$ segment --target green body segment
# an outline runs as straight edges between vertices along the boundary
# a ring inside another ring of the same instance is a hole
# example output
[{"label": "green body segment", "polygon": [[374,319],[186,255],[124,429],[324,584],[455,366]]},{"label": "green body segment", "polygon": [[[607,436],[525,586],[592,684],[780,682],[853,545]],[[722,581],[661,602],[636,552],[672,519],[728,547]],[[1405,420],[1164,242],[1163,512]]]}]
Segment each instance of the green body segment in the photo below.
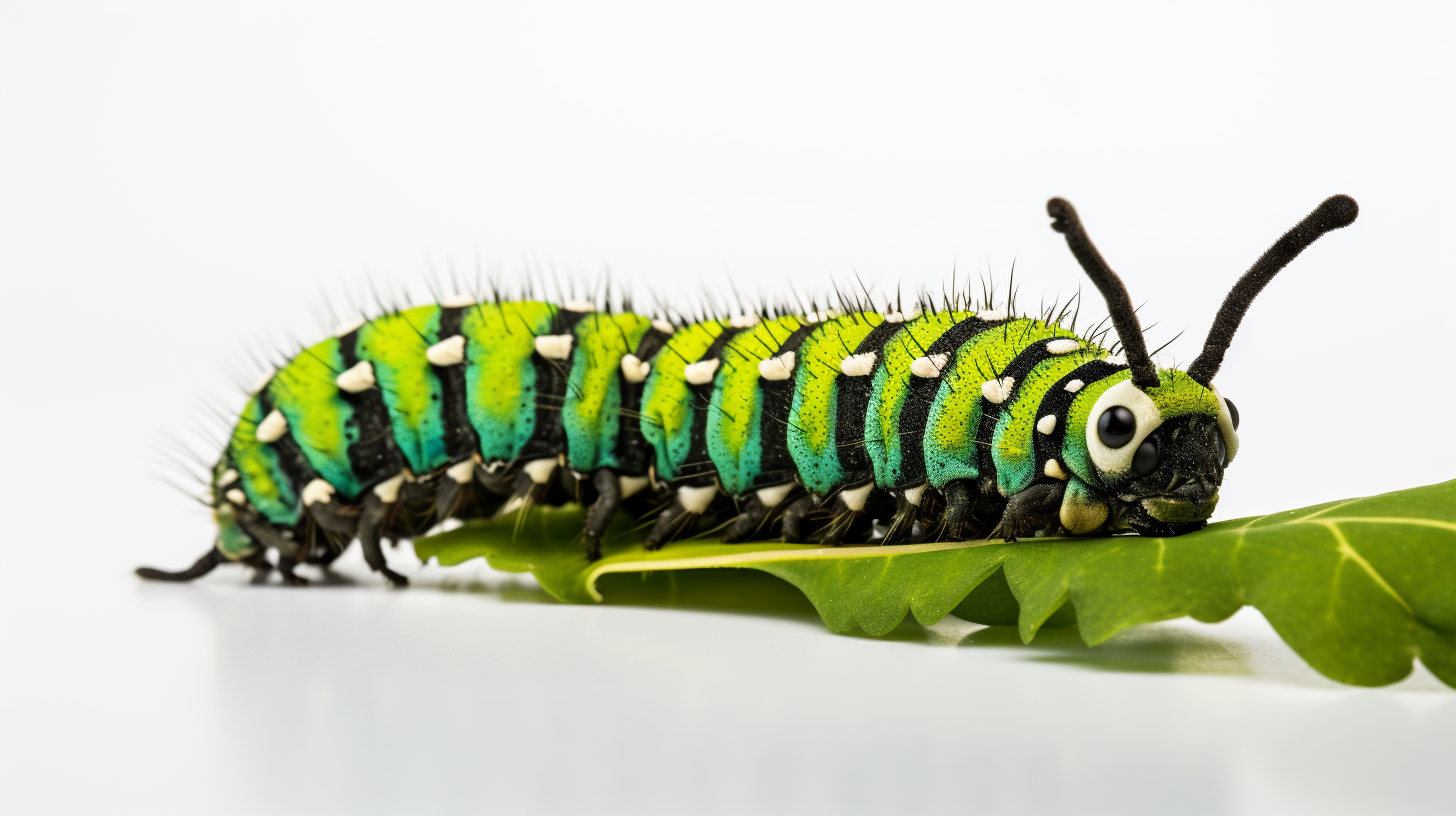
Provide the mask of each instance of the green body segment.
[{"label": "green body segment", "polygon": [[873,311],[841,316],[825,322],[802,343],[797,354],[794,392],[787,431],[787,443],[803,486],[817,495],[826,495],[842,483],[843,473],[838,446],[838,400],[840,365],[883,320],[883,316]]},{"label": "green body segment", "polygon": [[1038,363],[1017,387],[1017,391],[1009,406],[1005,407],[998,418],[991,440],[991,451],[999,492],[1006,497],[1028,487],[1040,473],[1035,457],[1034,442],[1041,404],[1046,393],[1066,374],[1101,355],[1100,351],[1094,352],[1079,351],[1055,356]]},{"label": "green body segment", "polygon": [[621,380],[619,373],[623,356],[633,351],[651,326],[650,319],[632,314],[612,314],[592,313],[580,320],[574,328],[575,341],[567,390],[562,411],[562,421],[567,439],[568,463],[573,469],[584,473],[600,468],[617,466],[616,443],[620,428]]},{"label": "green body segment", "polygon": [[723,490],[733,496],[743,495],[753,489],[755,480],[761,471],[763,395],[760,385],[759,363],[773,357],[793,332],[805,325],[793,315],[762,322],[733,336],[723,348],[722,362],[716,374],[712,401],[706,417],[706,440],[710,457],[717,471]]},{"label": "green body segment", "polygon": [[361,488],[350,463],[347,449],[358,439],[358,430],[349,423],[355,413],[353,407],[343,399],[334,379],[346,369],[337,338],[330,338],[303,351],[271,379],[266,390],[272,403],[288,421],[288,431],[313,469],[347,500],[357,499]]},{"label": "green body segment", "polygon": [[673,334],[666,346],[655,355],[651,362],[652,369],[646,382],[642,400],[641,430],[648,443],[654,447],[657,478],[669,480],[676,478],[679,470],[690,454],[692,425],[695,413],[694,398],[683,373],[687,365],[698,362],[726,327],[722,321],[710,321],[686,326]]},{"label": "green body segment", "polygon": [[875,372],[865,423],[864,443],[874,470],[876,484],[883,488],[908,487],[902,483],[902,450],[905,445],[916,445],[918,440],[902,438],[900,416],[911,390],[912,366],[915,360],[926,355],[927,351],[937,340],[957,323],[971,316],[968,312],[928,312],[907,323],[885,345]]},{"label": "green body segment", "polygon": [[301,507],[296,488],[283,470],[277,449],[256,440],[256,428],[265,416],[260,400],[255,396],[249,400],[231,434],[223,462],[238,472],[240,486],[250,502],[272,523],[283,525],[296,524],[301,515]]},{"label": "green body segment", "polygon": [[461,333],[466,339],[465,381],[468,417],[480,440],[480,455],[484,462],[511,461],[532,437],[536,427],[537,410],[536,369],[532,359],[536,336],[549,334],[557,308],[544,302],[485,303],[466,309],[462,316]]},{"label": "green body segment", "polygon": [[446,448],[441,383],[426,357],[426,350],[438,341],[440,306],[429,305],[383,316],[367,323],[357,331],[355,351],[358,358],[370,362],[387,408],[394,439],[412,471],[417,474],[429,473],[450,463]]}]

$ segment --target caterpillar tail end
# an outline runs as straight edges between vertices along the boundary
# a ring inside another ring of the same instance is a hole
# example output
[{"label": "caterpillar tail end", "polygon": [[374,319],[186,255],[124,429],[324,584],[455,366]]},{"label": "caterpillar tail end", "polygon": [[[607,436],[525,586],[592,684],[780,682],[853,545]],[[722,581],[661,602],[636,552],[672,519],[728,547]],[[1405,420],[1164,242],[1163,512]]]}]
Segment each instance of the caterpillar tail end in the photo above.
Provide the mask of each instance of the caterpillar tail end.
[{"label": "caterpillar tail end", "polygon": [[171,572],[148,567],[140,567],[135,570],[136,574],[143,579],[160,581],[177,582],[185,582],[194,580],[207,574],[220,564],[227,560],[220,551],[213,547],[190,567],[182,571]]}]

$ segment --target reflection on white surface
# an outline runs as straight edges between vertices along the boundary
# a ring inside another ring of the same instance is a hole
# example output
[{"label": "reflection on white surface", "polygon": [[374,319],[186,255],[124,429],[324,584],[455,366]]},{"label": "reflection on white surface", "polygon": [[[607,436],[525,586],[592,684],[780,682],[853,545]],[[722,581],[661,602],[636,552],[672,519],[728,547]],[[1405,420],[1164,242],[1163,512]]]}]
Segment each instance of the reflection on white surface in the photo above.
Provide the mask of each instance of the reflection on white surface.
[{"label": "reflection on white surface", "polygon": [[[686,608],[560,605],[543,598],[528,579],[495,574],[473,562],[450,570],[422,568],[411,591],[385,591],[352,552],[341,567],[359,583],[297,589],[247,585],[242,571],[225,571],[191,586],[143,584],[118,573],[82,573],[65,589],[107,599],[104,614],[50,622],[65,638],[25,641],[10,649],[7,777],[45,795],[27,800],[29,811],[87,811],[122,801],[147,812],[360,813],[370,812],[877,813],[914,812],[1323,813],[1436,812],[1456,807],[1456,793],[1442,781],[1456,752],[1456,696],[1423,670],[1398,686],[1377,691],[1339,686],[1315,674],[1282,644],[1258,615],[1246,612],[1223,624],[1173,623],[1139,628],[1099,648],[1083,646],[1074,631],[1052,631],[1025,647],[1012,632],[948,620],[928,629],[909,623],[884,640],[833,636],[804,608],[782,599],[755,613]],[[67,605],[55,589],[21,589],[33,616],[57,614]],[[390,554],[397,567],[409,563],[408,547]]]}]

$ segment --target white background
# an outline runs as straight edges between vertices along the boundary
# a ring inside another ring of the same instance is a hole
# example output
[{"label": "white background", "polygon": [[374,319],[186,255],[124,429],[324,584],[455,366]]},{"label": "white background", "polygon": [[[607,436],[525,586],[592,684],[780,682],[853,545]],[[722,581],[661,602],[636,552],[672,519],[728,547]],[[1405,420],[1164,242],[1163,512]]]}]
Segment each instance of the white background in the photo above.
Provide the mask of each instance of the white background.
[{"label": "white background", "polygon": [[1224,486],[1224,519],[1451,478],[1449,308],[1453,293],[1453,12],[1444,4],[989,5],[707,4],[7,3],[0,8],[0,226],[4,552],[0,562],[0,783],[8,812],[962,812],[1451,812],[1456,696],[1424,671],[1391,690],[1341,688],[1312,673],[1249,611],[1226,624],[1150,626],[1094,651],[1056,634],[1030,648],[949,622],[884,641],[832,637],[810,615],[551,605],[525,582],[476,568],[426,569],[409,593],[384,592],[352,553],[342,565],[361,585],[300,591],[246,586],[234,569],[187,587],[142,585],[128,571],[140,562],[180,568],[209,546],[207,515],[153,480],[164,433],[194,439],[211,403],[235,411],[258,354],[320,336],[319,316],[377,288],[423,294],[427,276],[492,268],[509,284],[552,268],[561,279],[611,279],[674,304],[696,303],[703,287],[776,295],[851,286],[855,273],[886,290],[1016,270],[1023,306],[1075,292],[1084,279],[1043,212],[1049,195],[1069,197],[1139,303],[1155,347],[1185,328],[1161,362],[1190,362],[1225,291],[1264,248],[1327,195],[1344,191],[1361,203],[1359,222],[1320,241],[1286,270],[1254,305],[1217,381],[1243,413],[1242,451]]}]

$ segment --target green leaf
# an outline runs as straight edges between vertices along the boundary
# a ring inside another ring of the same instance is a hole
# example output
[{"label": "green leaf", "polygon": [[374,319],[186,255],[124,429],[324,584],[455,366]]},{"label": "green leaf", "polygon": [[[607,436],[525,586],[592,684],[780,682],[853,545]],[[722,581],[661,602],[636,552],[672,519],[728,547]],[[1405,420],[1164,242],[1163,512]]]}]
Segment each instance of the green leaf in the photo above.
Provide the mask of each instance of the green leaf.
[{"label": "green leaf", "polygon": [[1456,480],[1435,485],[1264,516],[1218,523],[1196,533],[1173,538],[1034,539],[1013,544],[984,541],[893,546],[823,547],[772,543],[737,545],[695,542],[674,543],[657,552],[645,552],[629,521],[622,518],[610,532],[601,561],[588,564],[574,540],[583,518],[579,509],[540,510],[517,532],[510,521],[472,524],[416,543],[418,557],[448,566],[482,556],[497,570],[533,573],[547,593],[565,602],[601,601],[598,581],[609,574],[733,568],[765,571],[799,588],[834,633],[880,635],[890,632],[908,615],[927,626],[950,614],[986,625],[1017,625],[1023,641],[1030,642],[1042,628],[1078,623],[1082,639],[1093,646],[1134,625],[1188,616],[1207,622],[1222,621],[1247,603],[1260,610],[1283,639],[1315,669],[1336,680],[1359,685],[1384,685],[1405,678],[1417,656],[1445,683],[1456,686]]}]

